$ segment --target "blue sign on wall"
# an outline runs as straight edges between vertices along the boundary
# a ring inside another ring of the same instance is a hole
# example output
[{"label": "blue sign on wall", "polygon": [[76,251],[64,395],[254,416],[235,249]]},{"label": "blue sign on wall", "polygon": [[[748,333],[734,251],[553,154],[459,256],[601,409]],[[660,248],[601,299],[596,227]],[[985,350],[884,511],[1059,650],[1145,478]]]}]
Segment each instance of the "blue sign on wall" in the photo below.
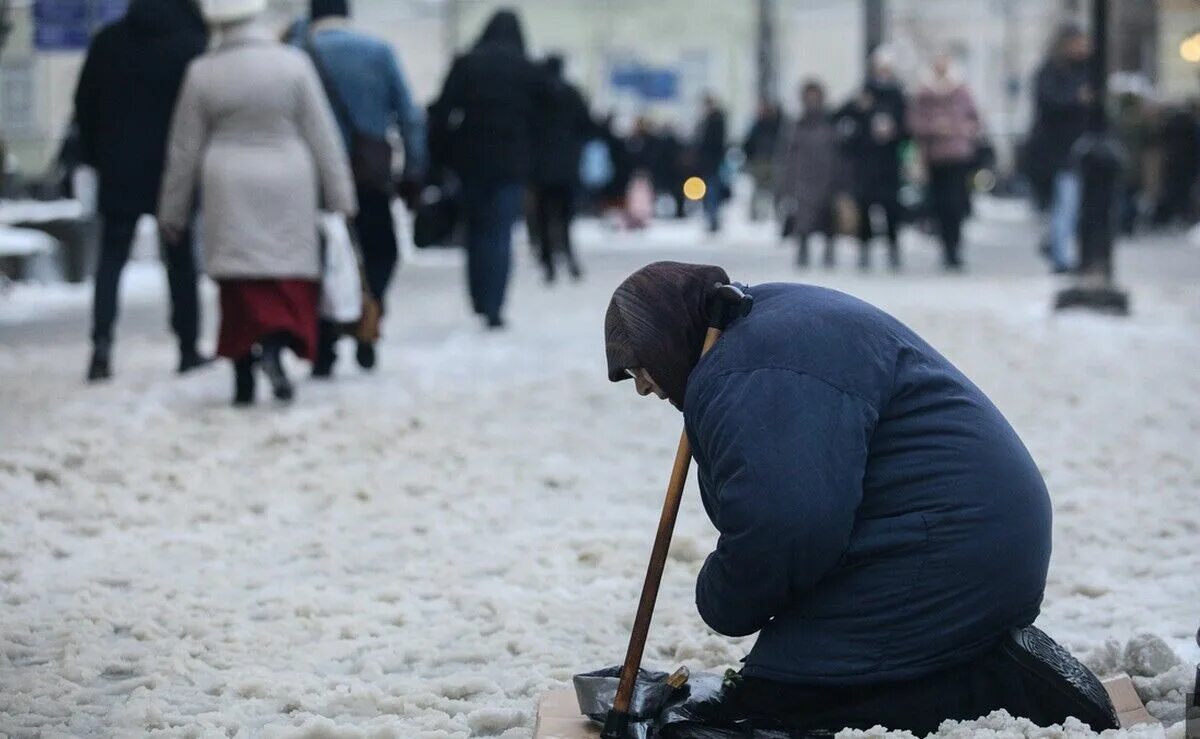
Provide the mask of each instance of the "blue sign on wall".
[{"label": "blue sign on wall", "polygon": [[86,48],[94,31],[124,15],[128,0],[34,0],[34,41],[37,49],[50,51],[59,50],[78,50]]},{"label": "blue sign on wall", "polygon": [[676,99],[679,94],[679,75],[677,71],[665,68],[654,68],[636,62],[614,66],[609,74],[612,87],[630,89],[645,100],[663,101]]}]

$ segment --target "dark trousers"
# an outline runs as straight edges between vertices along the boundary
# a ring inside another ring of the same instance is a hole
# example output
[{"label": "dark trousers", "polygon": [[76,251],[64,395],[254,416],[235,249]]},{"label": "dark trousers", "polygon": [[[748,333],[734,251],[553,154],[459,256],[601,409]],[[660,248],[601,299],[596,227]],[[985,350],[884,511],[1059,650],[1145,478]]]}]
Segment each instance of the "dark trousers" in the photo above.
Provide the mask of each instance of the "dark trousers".
[{"label": "dark trousers", "polygon": [[393,277],[399,254],[392,211],[390,194],[358,187],[359,211],[354,223],[361,251],[366,281],[372,295],[383,309],[388,288]]},{"label": "dark trousers", "polygon": [[885,231],[888,241],[889,256],[894,264],[899,261],[898,231],[902,215],[900,205],[896,196],[875,196],[858,197],[857,202],[859,213],[859,237],[861,244],[861,263],[865,265],[869,259],[870,240],[876,235],[872,215],[873,209],[877,206],[884,215]]},{"label": "dark trousers", "polygon": [[[95,277],[94,290],[92,339],[94,343],[113,341],[113,329],[118,313],[119,284],[123,269],[129,258],[139,216],[135,214],[108,214],[103,216],[99,260]],[[179,243],[162,249],[161,256],[166,268],[171,304],[170,325],[184,351],[191,351],[194,347],[199,333],[199,315],[198,278],[192,236],[190,230]]]},{"label": "dark trousers", "polygon": [[821,207],[817,217],[808,224],[806,229],[797,229],[794,234],[798,244],[798,265],[803,266],[808,266],[810,257],[810,243],[813,236],[819,234],[823,235],[825,240],[824,262],[825,266],[833,266],[835,262],[835,244],[836,232],[833,205],[831,203]]},{"label": "dark trousers", "polygon": [[961,265],[960,247],[963,223],[970,211],[970,201],[968,177],[969,173],[969,165],[961,163],[932,164],[929,169],[929,197],[932,214],[937,224],[943,247],[943,261],[946,266],[952,267]]},{"label": "dark trousers", "polygon": [[702,206],[709,230],[714,233],[720,230],[720,211],[723,200],[723,185],[719,172],[710,172],[703,177],[706,187],[704,196],[702,200]]},{"label": "dark trousers", "polygon": [[574,277],[580,273],[572,245],[570,229],[574,214],[574,193],[571,185],[540,185],[534,191],[534,228],[539,249],[539,255],[548,280],[554,280],[556,275],[556,263],[560,255],[566,261],[568,269]]},{"label": "dark trousers", "polygon": [[521,212],[524,188],[518,183],[469,182],[464,184],[463,196],[466,224],[468,286],[474,310],[477,314],[490,318],[501,319],[511,268],[512,229]]},{"label": "dark trousers", "polygon": [[[398,262],[399,252],[391,206],[391,194],[359,186],[357,190],[359,209],[353,224],[363,264],[363,270],[367,287],[383,312],[385,308],[385,299]],[[341,334],[340,327],[322,318],[319,322],[318,355],[317,363],[332,366],[336,360],[336,342]]]},{"label": "dark trousers", "polygon": [[810,687],[746,677],[738,688],[731,707],[739,715],[800,730],[843,728],[868,729],[877,724],[896,730],[909,730],[920,736],[935,731],[942,720],[973,720],[1000,708],[1043,726],[1062,723],[1071,715],[1087,723],[1097,732],[1116,727],[1112,705],[1097,678],[1041,632],[1031,628],[1025,631],[1034,634],[1035,648],[1032,652],[1008,636],[995,647],[971,661],[921,678],[862,687]]}]

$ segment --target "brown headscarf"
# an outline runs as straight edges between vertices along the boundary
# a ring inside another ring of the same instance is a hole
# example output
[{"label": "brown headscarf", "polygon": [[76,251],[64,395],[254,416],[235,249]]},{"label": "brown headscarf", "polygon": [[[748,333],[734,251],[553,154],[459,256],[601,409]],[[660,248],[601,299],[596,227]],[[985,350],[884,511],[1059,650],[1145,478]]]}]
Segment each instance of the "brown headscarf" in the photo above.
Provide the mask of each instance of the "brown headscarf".
[{"label": "brown headscarf", "polygon": [[644,368],[677,408],[682,409],[689,375],[699,360],[707,327],[707,304],[717,285],[729,284],[728,274],[720,267],[669,262],[657,262],[640,269],[625,280],[615,291],[607,311],[605,322],[606,348],[609,378],[614,382],[630,379],[627,369]]}]

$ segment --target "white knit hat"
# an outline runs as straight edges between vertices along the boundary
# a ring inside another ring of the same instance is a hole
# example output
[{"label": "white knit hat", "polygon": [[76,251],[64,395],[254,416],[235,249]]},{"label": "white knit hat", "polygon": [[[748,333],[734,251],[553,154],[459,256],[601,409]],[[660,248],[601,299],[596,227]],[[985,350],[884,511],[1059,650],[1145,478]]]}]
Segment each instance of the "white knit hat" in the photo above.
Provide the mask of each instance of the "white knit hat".
[{"label": "white knit hat", "polygon": [[264,12],[267,7],[267,0],[200,0],[201,9],[206,21],[210,24],[232,23],[250,19]]}]

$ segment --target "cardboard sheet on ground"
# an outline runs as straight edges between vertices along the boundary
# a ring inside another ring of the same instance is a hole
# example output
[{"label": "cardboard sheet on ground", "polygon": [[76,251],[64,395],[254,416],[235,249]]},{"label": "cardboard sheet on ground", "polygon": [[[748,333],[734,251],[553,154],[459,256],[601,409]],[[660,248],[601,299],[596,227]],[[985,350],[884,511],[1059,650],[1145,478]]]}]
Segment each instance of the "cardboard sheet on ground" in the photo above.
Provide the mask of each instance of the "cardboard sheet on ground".
[{"label": "cardboard sheet on ground", "polygon": [[[574,691],[568,690],[546,692],[540,697],[534,739],[594,739],[600,736],[600,727],[581,715]],[[1125,674],[1104,681],[1104,686],[1114,705],[1123,728],[1143,723],[1150,723],[1156,721],[1148,712],[1134,689],[1131,679]]]}]

